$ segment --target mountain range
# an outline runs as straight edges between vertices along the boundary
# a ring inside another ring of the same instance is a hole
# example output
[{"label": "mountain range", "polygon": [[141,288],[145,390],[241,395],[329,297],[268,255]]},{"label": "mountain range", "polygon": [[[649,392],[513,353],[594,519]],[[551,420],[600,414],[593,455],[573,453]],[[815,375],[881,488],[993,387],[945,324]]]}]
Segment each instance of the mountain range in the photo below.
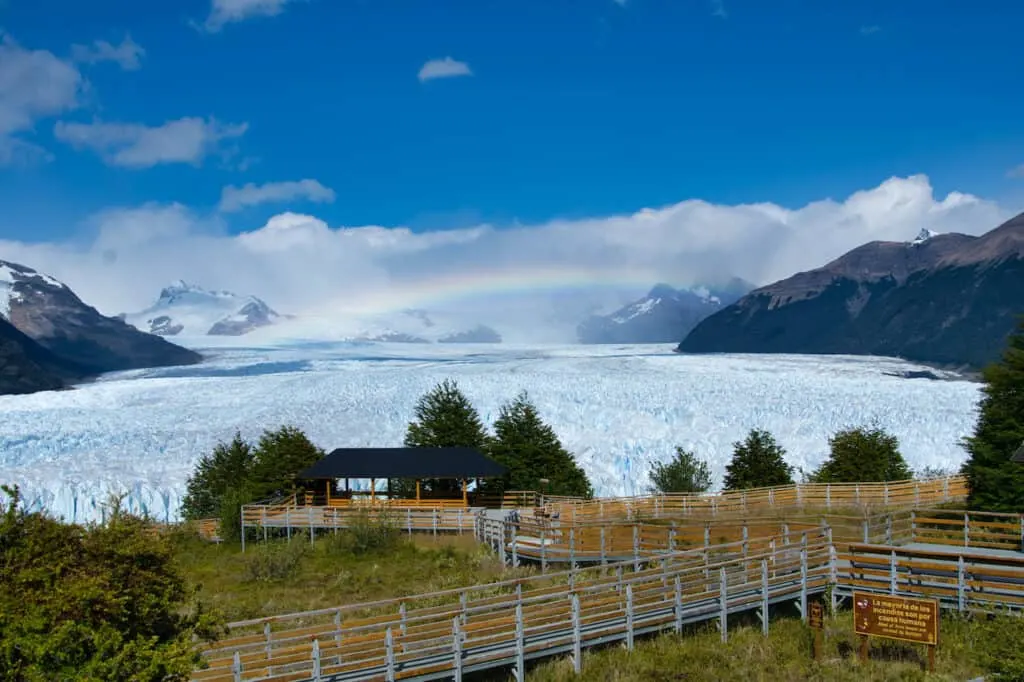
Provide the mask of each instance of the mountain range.
[{"label": "mountain range", "polygon": [[143,331],[162,336],[188,335],[238,336],[272,324],[285,318],[267,305],[264,301],[254,296],[241,296],[232,292],[207,290],[199,286],[179,280],[162,289],[155,304],[140,312],[120,316],[128,323]]},{"label": "mountain range", "polygon": [[720,286],[706,287],[700,286],[687,289],[676,289],[667,284],[656,284],[647,295],[607,315],[593,315],[581,322],[577,329],[577,336],[580,343],[588,344],[673,343],[692,329],[702,320],[726,306],[731,304],[753,289],[754,285],[738,278],[732,278]]},{"label": "mountain range", "polygon": [[757,289],[700,322],[676,347],[681,352],[860,354],[891,356],[950,367],[978,368],[998,358],[1020,314],[1024,314],[1024,213],[978,237],[953,233],[940,235],[925,230],[910,242],[877,241],[865,244],[822,266]]},{"label": "mountain range", "polygon": [[194,364],[202,360],[199,354],[172,344],[159,337],[141,332],[118,318],[105,316],[86,304],[68,287],[56,279],[19,264],[0,260],[0,394],[59,389],[73,382],[106,372],[157,366]]}]

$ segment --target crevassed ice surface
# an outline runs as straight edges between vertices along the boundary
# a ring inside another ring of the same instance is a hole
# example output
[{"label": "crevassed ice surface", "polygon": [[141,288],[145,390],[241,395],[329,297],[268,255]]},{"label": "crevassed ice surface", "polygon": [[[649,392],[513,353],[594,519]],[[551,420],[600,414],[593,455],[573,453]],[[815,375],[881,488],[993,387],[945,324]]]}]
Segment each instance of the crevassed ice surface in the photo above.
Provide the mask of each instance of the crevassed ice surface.
[{"label": "crevassed ice surface", "polygon": [[965,459],[959,441],[973,429],[980,386],[968,382],[896,378],[885,373],[915,367],[894,359],[839,356],[676,355],[663,346],[594,346],[526,347],[282,342],[262,347],[231,346],[239,340],[198,340],[209,360],[197,366],[117,373],[71,391],[0,397],[0,482],[19,484],[30,508],[45,508],[70,520],[95,520],[112,490],[126,493],[130,508],[175,520],[187,477],[200,456],[238,430],[253,442],[264,429],[294,423],[325,448],[400,445],[417,397],[447,377],[456,379],[490,425],[502,403],[525,389],[587,472],[600,495],[645,493],[651,461],[670,459],[677,444],[710,461],[719,487],[734,443],[754,427],[770,429],[787,450],[789,463],[809,471],[823,461],[829,436],[838,429],[875,422],[896,434],[911,468],[953,468]]}]

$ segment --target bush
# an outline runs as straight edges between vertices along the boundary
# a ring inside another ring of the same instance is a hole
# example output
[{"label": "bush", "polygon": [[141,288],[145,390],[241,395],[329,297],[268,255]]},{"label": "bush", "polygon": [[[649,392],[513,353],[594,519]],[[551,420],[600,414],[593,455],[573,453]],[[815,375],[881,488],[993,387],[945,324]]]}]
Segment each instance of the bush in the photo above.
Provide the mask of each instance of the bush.
[{"label": "bush", "polygon": [[1024,679],[1024,618],[1012,615],[997,615],[979,623],[978,634],[971,648],[977,664],[992,675],[987,679],[993,682],[1019,682]]},{"label": "bush", "polygon": [[726,491],[793,484],[793,467],[785,462],[785,450],[779,446],[770,432],[762,429],[752,429],[743,442],[735,442],[733,457],[727,466],[723,487]]},{"label": "bush", "polygon": [[830,456],[812,476],[812,480],[821,483],[861,482],[880,482],[906,480],[912,478],[912,472],[899,451],[897,438],[877,426],[846,429],[838,432],[829,440],[830,448]]},{"label": "bush", "polygon": [[652,492],[663,493],[699,493],[706,492],[711,486],[711,474],[709,465],[704,461],[697,458],[695,454],[677,446],[675,457],[668,463],[654,462],[650,475]]},{"label": "bush", "polygon": [[10,501],[0,511],[0,680],[103,680],[145,682],[188,680],[201,659],[193,639],[211,639],[219,633],[218,619],[205,612],[175,562],[171,544],[144,519],[124,513],[119,504],[108,509],[104,522],[86,527],[64,523],[37,512],[31,514],[21,509],[18,490],[4,487]]},{"label": "bush", "polygon": [[251,552],[246,552],[245,565],[245,580],[253,582],[267,582],[288,580],[294,578],[301,569],[303,561],[309,553],[308,535],[300,533],[287,541],[277,540],[256,545]]},{"label": "bush", "polygon": [[392,516],[388,514],[371,515],[367,510],[358,510],[349,517],[348,528],[328,539],[330,551],[359,555],[386,552],[394,549],[402,543],[401,531]]}]

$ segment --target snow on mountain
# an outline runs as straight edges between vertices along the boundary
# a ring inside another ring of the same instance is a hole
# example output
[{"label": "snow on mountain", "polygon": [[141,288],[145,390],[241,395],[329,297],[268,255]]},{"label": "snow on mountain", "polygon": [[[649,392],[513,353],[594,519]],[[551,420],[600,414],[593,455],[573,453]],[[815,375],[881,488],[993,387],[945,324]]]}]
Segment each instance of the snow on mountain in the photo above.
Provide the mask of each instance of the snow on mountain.
[{"label": "snow on mountain", "polygon": [[254,296],[243,296],[227,291],[213,291],[179,280],[162,289],[156,304],[138,313],[124,315],[125,321],[143,331],[163,336],[187,335],[238,336],[275,323],[282,317],[262,300]]},{"label": "snow on mountain", "polygon": [[5,261],[0,261],[0,315],[5,319],[10,320],[12,302],[22,299],[22,293],[18,291],[20,283],[28,283],[32,280],[39,280],[44,284],[57,289],[63,289],[67,286],[48,275],[35,271],[34,269]]},{"label": "snow on mountain", "polygon": [[910,242],[913,245],[918,245],[923,243],[934,237],[939,235],[939,233],[926,228],[922,228],[918,234],[915,239]]},{"label": "snow on mountain", "polygon": [[841,356],[693,356],[654,351],[648,346],[484,346],[324,343],[254,344],[248,335],[244,344],[210,336],[208,360],[200,365],[128,372],[102,377],[73,391],[0,397],[0,483],[19,484],[27,504],[82,521],[98,517],[110,491],[127,492],[127,505],[162,518],[175,519],[187,478],[198,460],[220,440],[230,440],[236,429],[253,441],[266,429],[294,423],[323,448],[400,445],[418,397],[445,378],[454,378],[490,426],[501,404],[525,389],[602,495],[640,494],[646,489],[651,464],[670,459],[678,445],[709,461],[717,489],[735,442],[754,426],[770,430],[786,450],[788,463],[812,471],[828,451],[828,437],[841,428],[875,422],[895,435],[910,466],[955,469],[966,455],[959,442],[974,426],[980,385],[965,381],[925,381],[886,375],[924,368],[895,359]]},{"label": "snow on mountain", "polygon": [[676,289],[666,284],[656,284],[645,297],[631,303],[608,315],[592,315],[585,319],[576,330],[580,343],[674,343],[707,316],[734,302],[754,287],[740,279],[733,279],[721,287],[711,288],[701,285],[685,289]]}]

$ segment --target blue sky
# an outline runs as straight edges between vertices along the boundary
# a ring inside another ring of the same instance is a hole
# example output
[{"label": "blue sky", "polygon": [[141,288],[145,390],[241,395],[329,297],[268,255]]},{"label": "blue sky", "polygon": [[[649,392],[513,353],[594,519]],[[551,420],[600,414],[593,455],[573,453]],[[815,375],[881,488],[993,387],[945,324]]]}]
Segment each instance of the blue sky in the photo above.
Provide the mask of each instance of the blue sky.
[{"label": "blue sky", "polygon": [[[1016,35],[1024,10],[1008,2],[763,0],[184,0],[172,2],[36,0],[0,0],[0,255],[57,276],[105,313],[142,310],[172,279],[259,295],[286,312],[335,310],[362,295],[361,309],[427,305],[481,296],[479,310],[505,310],[511,290],[581,293],[578,309],[624,303],[659,281],[686,287],[739,276],[761,285],[822,264],[869,240],[910,240],[922,228],[980,234],[1024,207],[1024,54]],[[526,312],[543,305],[537,297],[519,301]]]},{"label": "blue sky", "polygon": [[[208,0],[181,2],[6,0],[0,7],[0,27],[17,47],[71,60],[74,45],[121,47],[127,35],[143,51],[128,69],[114,61],[72,61],[86,85],[75,96],[75,105],[41,114],[11,135],[45,149],[49,160],[7,163],[0,171],[0,200],[6,206],[5,237],[48,240],[72,233],[85,217],[106,207],[177,201],[200,210],[214,210],[224,187],[314,179],[334,193],[334,201],[315,204],[315,213],[330,224],[408,225],[420,229],[608,215],[695,198],[726,204],[768,201],[791,207],[872,187],[889,177],[926,173],[938,193],[954,189],[1016,202],[1024,182],[1009,171],[1024,162],[1024,60],[1014,28],[1024,23],[1024,8],[1008,3],[752,0],[600,0],[550,1],[254,0],[232,0],[239,20],[200,30],[214,9]],[[88,145],[56,139],[55,125],[103,123],[157,126],[185,117],[213,118],[227,136],[199,158],[122,167]],[[422,81],[416,76],[427,60],[449,58],[465,64],[471,75]],[[282,207],[270,202],[223,217],[230,230],[252,229]],[[288,207],[313,210],[297,198]],[[259,11],[278,4],[274,17]]]}]

